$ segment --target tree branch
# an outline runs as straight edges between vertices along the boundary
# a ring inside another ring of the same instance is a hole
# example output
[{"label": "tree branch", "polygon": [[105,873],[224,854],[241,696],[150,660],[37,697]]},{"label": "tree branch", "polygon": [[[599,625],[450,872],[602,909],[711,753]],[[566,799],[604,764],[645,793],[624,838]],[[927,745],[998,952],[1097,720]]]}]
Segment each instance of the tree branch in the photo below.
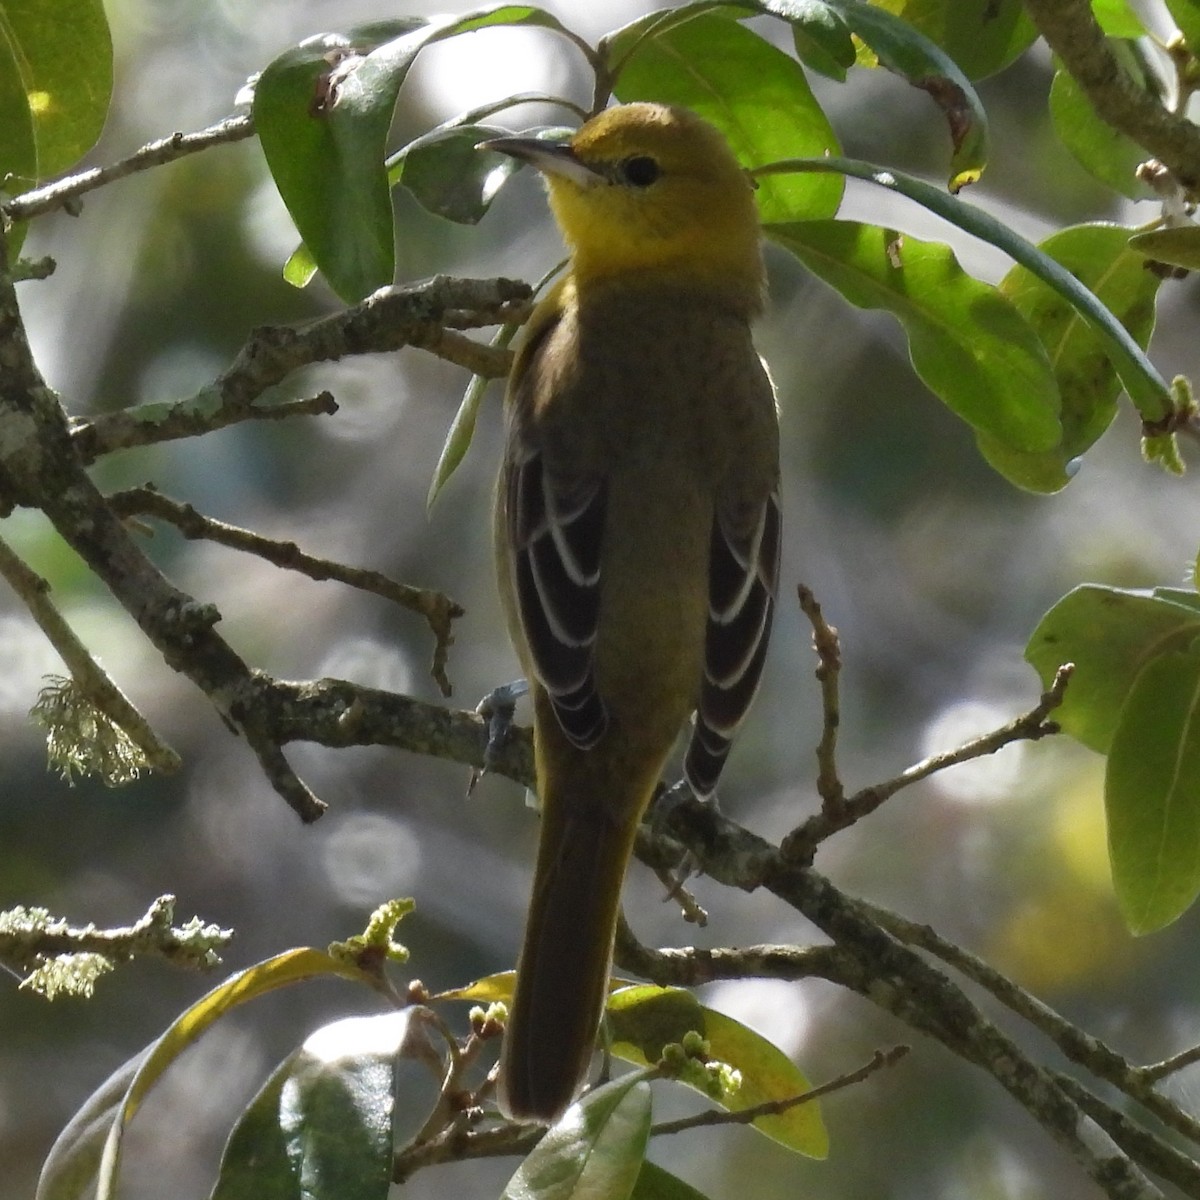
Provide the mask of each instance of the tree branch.
[{"label": "tree branch", "polygon": [[1095,111],[1107,124],[1127,135],[1166,166],[1190,192],[1200,186],[1200,127],[1163,106],[1155,97],[1134,82],[1119,63],[1096,20],[1088,0],[1025,0],[1026,8],[1042,36],[1084,92]]},{"label": "tree branch", "polygon": [[254,329],[228,369],[196,395],[180,401],[150,403],[74,422],[71,431],[79,456],[86,465],[113,451],[205,434],[245,420],[289,416],[299,412],[333,412],[336,406],[326,392],[312,401],[260,404],[261,397],[299,368],[352,355],[394,351],[409,346],[439,350],[478,373],[500,378],[508,372],[509,352],[475,343],[469,355],[453,329],[482,327],[525,318],[532,292],[527,283],[505,279],[473,280],[438,276],[418,284],[380,289],[355,306],[300,326],[266,326]]},{"label": "tree branch", "polygon": [[436,643],[431,673],[444,695],[449,696],[452,690],[445,670],[449,647],[452,641],[451,622],[465,612],[461,606],[442,593],[398,582],[376,571],[352,567],[305,553],[294,542],[276,540],[200,514],[193,506],[175,501],[161,494],[151,485],[111,494],[107,501],[123,519],[135,515],[149,515],[172,524],[188,539],[202,539],[254,555],[278,567],[298,572],[318,581],[333,580],[380,596],[424,617],[435,637]]},{"label": "tree branch", "polygon": [[75,214],[79,198],[86,193],[146,169],[162,165],[216,145],[232,143],[252,136],[254,132],[253,119],[248,113],[229,117],[205,129],[187,134],[177,132],[147,144],[124,159],[110,165],[81,171],[25,192],[0,206],[0,211],[13,222],[26,220],[60,208]]}]

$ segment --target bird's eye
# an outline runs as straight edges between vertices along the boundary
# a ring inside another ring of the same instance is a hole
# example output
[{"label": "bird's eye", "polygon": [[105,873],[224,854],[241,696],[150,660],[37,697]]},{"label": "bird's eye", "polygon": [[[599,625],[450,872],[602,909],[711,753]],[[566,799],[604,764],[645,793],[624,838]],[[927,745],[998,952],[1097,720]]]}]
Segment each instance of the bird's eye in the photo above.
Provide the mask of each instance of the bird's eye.
[{"label": "bird's eye", "polygon": [[646,187],[652,184],[659,178],[661,171],[659,164],[655,159],[649,156],[639,155],[624,160],[620,165],[620,173],[623,180],[636,187]]}]

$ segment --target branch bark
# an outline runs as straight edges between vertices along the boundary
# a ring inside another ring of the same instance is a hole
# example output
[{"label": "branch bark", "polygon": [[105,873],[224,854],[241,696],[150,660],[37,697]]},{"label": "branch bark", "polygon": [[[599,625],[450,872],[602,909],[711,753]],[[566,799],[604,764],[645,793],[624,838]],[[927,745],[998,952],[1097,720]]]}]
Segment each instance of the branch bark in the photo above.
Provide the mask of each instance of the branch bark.
[{"label": "branch bark", "polygon": [[1165,165],[1187,190],[1195,191],[1200,182],[1200,127],[1163,106],[1153,95],[1137,85],[1119,63],[1096,20],[1088,0],[1025,0],[1026,8],[1044,39],[1085,93],[1096,112],[1107,124],[1127,135]]}]

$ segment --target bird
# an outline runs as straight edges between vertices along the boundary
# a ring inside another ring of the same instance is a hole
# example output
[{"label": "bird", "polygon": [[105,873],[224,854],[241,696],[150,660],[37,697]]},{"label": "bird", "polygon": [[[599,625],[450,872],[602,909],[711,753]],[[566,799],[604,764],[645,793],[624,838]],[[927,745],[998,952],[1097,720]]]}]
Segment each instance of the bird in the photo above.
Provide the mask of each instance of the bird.
[{"label": "bird", "polygon": [[480,145],[538,169],[570,257],[566,273],[533,309],[506,390],[504,450],[493,509],[497,582],[509,632],[531,688],[540,826],[533,885],[500,1058],[497,1099],[511,1119],[551,1124],[568,1108],[587,1076],[605,1003],[623,882],[636,833],[682,730],[693,716],[683,773],[699,798],[712,796],[734,736],[758,687],[774,611],[780,555],[779,434],[774,389],[752,340],[751,325],[764,306],[765,280],[754,185],[721,132],[697,114],[670,105],[630,102],[593,115],[566,141],[501,136]]}]

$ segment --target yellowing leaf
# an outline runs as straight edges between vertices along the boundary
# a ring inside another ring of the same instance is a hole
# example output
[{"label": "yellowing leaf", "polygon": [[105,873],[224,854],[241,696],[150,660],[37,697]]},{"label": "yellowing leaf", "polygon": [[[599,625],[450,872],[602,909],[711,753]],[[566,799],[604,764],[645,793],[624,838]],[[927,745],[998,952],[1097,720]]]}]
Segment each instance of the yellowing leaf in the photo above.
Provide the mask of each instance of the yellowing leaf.
[{"label": "yellowing leaf", "polygon": [[[607,1013],[613,1038],[612,1054],[640,1066],[658,1061],[664,1044],[681,1041],[688,1031],[697,1031],[709,1044],[710,1058],[729,1064],[742,1074],[742,1088],[721,1102],[731,1111],[740,1111],[768,1101],[786,1099],[811,1090],[811,1084],[788,1056],[761,1035],[732,1018],[705,1007],[682,989],[638,985],[617,991],[610,997]],[[794,1105],[780,1114],[757,1118],[753,1127],[797,1153],[819,1159],[828,1155],[828,1136],[816,1102]]]}]

